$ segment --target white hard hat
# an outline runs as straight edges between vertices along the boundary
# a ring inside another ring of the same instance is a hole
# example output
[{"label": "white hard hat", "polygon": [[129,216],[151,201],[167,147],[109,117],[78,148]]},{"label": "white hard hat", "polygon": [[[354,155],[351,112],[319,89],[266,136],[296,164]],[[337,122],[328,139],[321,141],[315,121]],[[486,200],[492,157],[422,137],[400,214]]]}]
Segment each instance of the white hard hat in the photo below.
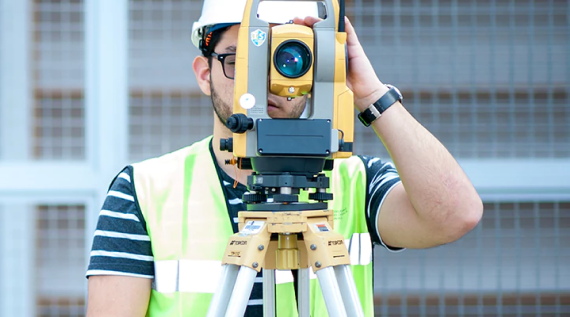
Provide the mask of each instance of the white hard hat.
[{"label": "white hard hat", "polygon": [[[241,23],[245,7],[247,0],[204,0],[202,11],[199,20],[193,23],[191,39],[194,45],[198,48],[203,34],[200,33],[203,28],[207,26],[220,25],[224,26]],[[296,17],[314,16],[319,17],[319,9],[318,2],[306,1],[292,1],[261,1],[257,12],[260,19],[273,23],[285,23]]]}]

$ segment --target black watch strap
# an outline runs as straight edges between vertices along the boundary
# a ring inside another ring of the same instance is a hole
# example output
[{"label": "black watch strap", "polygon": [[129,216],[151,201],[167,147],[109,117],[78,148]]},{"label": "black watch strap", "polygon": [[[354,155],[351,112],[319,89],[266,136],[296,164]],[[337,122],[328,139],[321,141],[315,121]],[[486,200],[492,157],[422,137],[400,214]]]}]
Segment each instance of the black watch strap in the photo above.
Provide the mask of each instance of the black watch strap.
[{"label": "black watch strap", "polygon": [[401,101],[403,98],[399,90],[395,87],[390,85],[385,85],[390,88],[379,100],[372,104],[364,111],[359,114],[358,117],[362,124],[367,127],[371,125],[374,121],[380,117],[384,111],[385,111],[391,106],[398,101]]}]

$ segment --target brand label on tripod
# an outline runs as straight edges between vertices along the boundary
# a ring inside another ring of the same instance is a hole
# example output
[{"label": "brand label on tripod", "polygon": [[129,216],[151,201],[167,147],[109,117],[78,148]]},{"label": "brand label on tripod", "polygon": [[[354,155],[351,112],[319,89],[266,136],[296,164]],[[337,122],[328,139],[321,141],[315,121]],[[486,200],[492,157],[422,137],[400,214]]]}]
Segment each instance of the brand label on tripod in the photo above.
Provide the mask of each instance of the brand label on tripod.
[{"label": "brand label on tripod", "polygon": [[318,231],[323,232],[330,231],[326,223],[316,223],[315,226]]},{"label": "brand label on tripod", "polygon": [[343,244],[343,240],[330,240],[329,242],[328,240],[328,245],[331,246],[341,245]]},{"label": "brand label on tripod", "polygon": [[261,229],[263,226],[265,222],[263,221],[248,221],[244,227],[240,232],[240,235],[244,236],[245,235],[249,235],[256,234],[261,231]]}]

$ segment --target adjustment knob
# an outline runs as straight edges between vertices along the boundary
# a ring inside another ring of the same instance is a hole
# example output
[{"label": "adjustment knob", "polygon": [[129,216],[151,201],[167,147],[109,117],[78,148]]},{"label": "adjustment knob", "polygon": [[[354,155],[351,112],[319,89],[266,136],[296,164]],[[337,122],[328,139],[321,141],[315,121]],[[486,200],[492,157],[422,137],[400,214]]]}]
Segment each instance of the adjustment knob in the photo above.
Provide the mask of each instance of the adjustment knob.
[{"label": "adjustment knob", "polygon": [[258,203],[265,202],[267,199],[267,195],[259,193],[247,193],[242,196],[242,201],[247,204],[254,203]]},{"label": "adjustment knob", "polygon": [[232,132],[237,133],[243,133],[247,131],[248,130],[253,128],[254,122],[252,118],[249,118],[245,115],[240,113],[238,114],[234,114],[230,116],[227,120],[226,125]]},{"label": "adjustment knob", "polygon": [[229,138],[225,139],[220,139],[220,150],[223,151],[233,152],[233,138]]},{"label": "adjustment knob", "polygon": [[333,198],[333,194],[331,193],[317,192],[315,193],[309,193],[309,199],[320,201],[325,201],[334,199]]}]

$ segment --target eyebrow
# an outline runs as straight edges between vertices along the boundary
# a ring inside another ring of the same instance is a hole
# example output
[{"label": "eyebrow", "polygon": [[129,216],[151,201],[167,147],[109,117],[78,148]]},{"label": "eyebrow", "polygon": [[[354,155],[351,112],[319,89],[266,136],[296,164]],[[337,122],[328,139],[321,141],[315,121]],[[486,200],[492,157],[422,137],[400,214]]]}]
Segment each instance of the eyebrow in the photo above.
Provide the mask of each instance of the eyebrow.
[{"label": "eyebrow", "polygon": [[235,45],[231,45],[225,48],[226,53],[227,52],[234,53],[236,52],[236,47]]}]

